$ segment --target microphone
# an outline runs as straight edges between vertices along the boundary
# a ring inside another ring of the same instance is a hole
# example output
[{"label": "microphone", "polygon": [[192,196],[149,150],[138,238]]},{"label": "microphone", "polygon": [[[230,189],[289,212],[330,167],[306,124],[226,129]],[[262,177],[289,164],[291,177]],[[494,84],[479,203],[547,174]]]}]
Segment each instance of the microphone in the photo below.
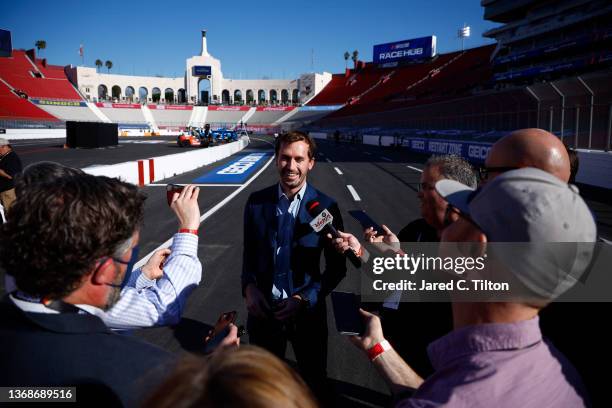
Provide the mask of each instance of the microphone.
[{"label": "microphone", "polygon": [[[340,237],[336,229],[332,224],[333,218],[332,214],[326,209],[322,207],[318,201],[312,200],[305,205],[308,212],[313,218],[310,225],[316,233],[330,234],[335,239]],[[344,253],[354,266],[358,268],[361,266],[361,262],[353,250],[349,250],[344,252]]]}]

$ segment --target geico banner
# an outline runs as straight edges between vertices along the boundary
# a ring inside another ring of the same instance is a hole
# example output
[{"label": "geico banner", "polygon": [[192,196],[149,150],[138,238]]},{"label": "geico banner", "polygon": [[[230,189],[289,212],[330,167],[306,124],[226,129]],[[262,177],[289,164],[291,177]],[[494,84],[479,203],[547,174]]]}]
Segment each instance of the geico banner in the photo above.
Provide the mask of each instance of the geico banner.
[{"label": "geico banner", "polygon": [[483,163],[491,148],[491,143],[465,142],[449,140],[437,140],[418,138],[409,138],[407,145],[409,149],[414,151],[439,155],[448,154],[456,155],[464,158],[469,161]]},{"label": "geico banner", "polygon": [[413,60],[430,58],[436,55],[436,36],[428,36],[419,38],[390,43],[374,45],[373,50],[373,62],[379,64],[403,61],[408,60]]}]

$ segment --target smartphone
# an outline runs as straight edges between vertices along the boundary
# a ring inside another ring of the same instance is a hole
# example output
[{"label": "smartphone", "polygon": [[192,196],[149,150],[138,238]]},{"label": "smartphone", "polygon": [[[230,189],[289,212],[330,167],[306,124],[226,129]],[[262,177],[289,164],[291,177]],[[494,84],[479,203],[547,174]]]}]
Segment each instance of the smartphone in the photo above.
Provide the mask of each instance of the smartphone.
[{"label": "smartphone", "polygon": [[173,184],[169,184],[166,186],[167,200],[169,206],[171,205],[174,193],[179,193],[186,187],[181,185]]},{"label": "smartphone", "polygon": [[208,334],[205,339],[205,347],[204,352],[209,353],[213,351],[229,333],[229,324],[235,323],[237,315],[237,311],[232,311],[230,312],[222,313],[219,317],[213,328]]},{"label": "smartphone", "polygon": [[369,216],[365,211],[361,210],[351,210],[347,212],[355,219],[359,222],[364,230],[368,228],[372,227],[374,231],[377,231],[377,236],[384,235],[384,231],[382,227]]},{"label": "smartphone", "polygon": [[340,334],[352,336],[357,335],[362,335],[365,330],[365,325],[359,312],[360,302],[358,298],[354,293],[344,292],[332,292],[331,297],[337,329]]}]

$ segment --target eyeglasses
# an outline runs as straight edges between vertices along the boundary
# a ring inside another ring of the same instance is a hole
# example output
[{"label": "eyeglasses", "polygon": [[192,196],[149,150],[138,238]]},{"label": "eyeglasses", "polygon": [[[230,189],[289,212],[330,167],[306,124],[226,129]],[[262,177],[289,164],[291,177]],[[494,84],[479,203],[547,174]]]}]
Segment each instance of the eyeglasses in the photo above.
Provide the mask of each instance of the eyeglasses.
[{"label": "eyeglasses", "polygon": [[520,168],[521,167],[504,166],[500,166],[502,167],[481,167],[478,169],[480,180],[487,180],[489,177],[491,173],[502,173],[507,171],[516,170]]},{"label": "eyeglasses", "polygon": [[435,186],[425,182],[421,182],[423,183],[416,183],[414,184],[416,188],[417,192],[426,191],[431,191],[435,189]]}]

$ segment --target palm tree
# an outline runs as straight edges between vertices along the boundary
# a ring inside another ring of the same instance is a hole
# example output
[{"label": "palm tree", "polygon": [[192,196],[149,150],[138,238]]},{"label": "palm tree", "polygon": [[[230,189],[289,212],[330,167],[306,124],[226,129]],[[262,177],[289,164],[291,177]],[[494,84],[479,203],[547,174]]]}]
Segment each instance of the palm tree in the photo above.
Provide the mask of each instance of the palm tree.
[{"label": "palm tree", "polygon": [[97,65],[98,73],[100,68],[103,64],[103,63],[100,59],[96,59],[95,63],[96,67]]},{"label": "palm tree", "polygon": [[46,47],[46,41],[44,40],[37,40],[35,43],[35,47],[36,47],[38,52],[40,52],[41,48],[43,51]]},{"label": "palm tree", "polygon": [[108,72],[110,72],[110,70],[113,66],[113,65],[112,61],[108,60],[105,62],[105,66],[107,67]]},{"label": "palm tree", "polygon": [[345,69],[347,68],[348,60],[350,56],[349,52],[347,51],[346,50],[344,54],[345,64]]},{"label": "palm tree", "polygon": [[355,68],[357,65],[358,58],[359,52],[356,50],[354,50],[351,58],[354,63]]}]

